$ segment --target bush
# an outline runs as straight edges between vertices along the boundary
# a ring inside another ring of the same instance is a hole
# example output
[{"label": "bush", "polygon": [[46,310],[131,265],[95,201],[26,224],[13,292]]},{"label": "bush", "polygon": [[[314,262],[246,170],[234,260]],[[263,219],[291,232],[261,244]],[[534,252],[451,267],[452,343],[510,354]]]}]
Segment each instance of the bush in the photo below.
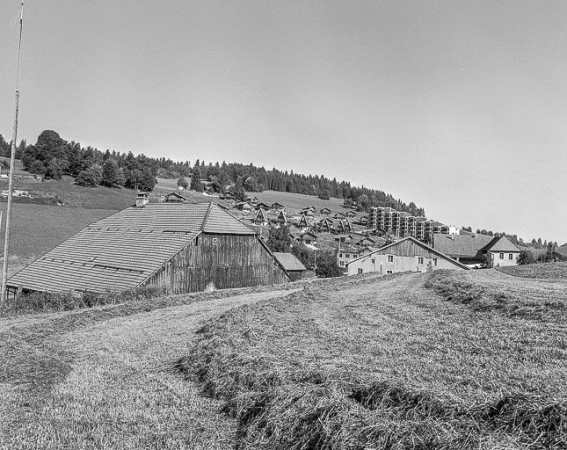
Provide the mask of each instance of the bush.
[{"label": "bush", "polygon": [[519,255],[517,261],[518,265],[522,265],[535,263],[536,261],[531,251],[527,250],[522,250]]}]

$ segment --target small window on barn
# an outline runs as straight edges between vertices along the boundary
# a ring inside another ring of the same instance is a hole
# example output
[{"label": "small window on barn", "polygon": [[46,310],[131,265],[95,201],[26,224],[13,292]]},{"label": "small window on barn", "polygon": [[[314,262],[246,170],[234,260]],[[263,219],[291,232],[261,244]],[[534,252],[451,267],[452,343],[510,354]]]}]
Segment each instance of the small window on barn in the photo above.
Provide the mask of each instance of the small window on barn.
[{"label": "small window on barn", "polygon": [[509,260],[513,260],[513,254],[509,254]]},{"label": "small window on barn", "polygon": [[376,259],[374,258],[372,258],[371,261],[372,264],[375,264],[376,263]]},{"label": "small window on barn", "polygon": [[339,258],[342,258],[344,256],[341,254],[339,254]]},{"label": "small window on barn", "polygon": [[361,268],[358,269],[358,274],[362,274],[363,273],[363,269]]},{"label": "small window on barn", "polygon": [[214,237],[216,238],[212,238],[212,245],[217,246],[219,245],[219,241],[218,238]]},{"label": "small window on barn", "polygon": [[392,255],[388,255],[388,259],[386,260],[390,263],[393,263],[394,261],[394,256]]},{"label": "small window on barn", "polygon": [[438,259],[437,258],[433,258],[433,262],[434,266],[437,266],[438,262]]},{"label": "small window on barn", "polygon": [[350,258],[350,254],[346,254],[345,256],[346,258]]},{"label": "small window on barn", "polygon": [[393,271],[392,270],[388,270],[387,273],[388,274],[393,274]]},{"label": "small window on barn", "polygon": [[422,257],[418,257],[418,264],[423,265],[424,263],[424,258]]},{"label": "small window on barn", "polygon": [[343,267],[344,267],[344,263],[345,265],[344,261],[340,261],[340,266]]},{"label": "small window on barn", "polygon": [[504,253],[500,253],[499,255],[499,259],[504,259]]}]

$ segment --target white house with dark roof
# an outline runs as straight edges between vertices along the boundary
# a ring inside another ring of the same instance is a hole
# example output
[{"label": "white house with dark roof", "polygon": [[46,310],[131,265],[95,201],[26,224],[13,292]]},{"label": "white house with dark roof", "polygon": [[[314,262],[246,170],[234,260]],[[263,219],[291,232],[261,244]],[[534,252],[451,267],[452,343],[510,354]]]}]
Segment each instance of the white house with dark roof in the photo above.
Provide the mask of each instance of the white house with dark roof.
[{"label": "white house with dark roof", "polygon": [[9,278],[7,284],[9,293],[40,291],[48,292],[69,291],[84,291],[91,292],[120,291],[148,286],[159,287],[174,293],[197,292],[212,286],[219,289],[282,283],[289,280],[289,276],[267,247],[253,230],[213,203],[186,204],[164,203],[149,203],[141,207],[131,207],[91,224],[72,237]]},{"label": "white house with dark roof", "polygon": [[471,234],[470,233],[457,235],[433,234],[433,248],[470,267],[480,267],[486,265],[493,267],[496,266],[502,266],[517,265],[517,259],[520,253],[520,249],[505,236],[497,237],[479,234]]}]

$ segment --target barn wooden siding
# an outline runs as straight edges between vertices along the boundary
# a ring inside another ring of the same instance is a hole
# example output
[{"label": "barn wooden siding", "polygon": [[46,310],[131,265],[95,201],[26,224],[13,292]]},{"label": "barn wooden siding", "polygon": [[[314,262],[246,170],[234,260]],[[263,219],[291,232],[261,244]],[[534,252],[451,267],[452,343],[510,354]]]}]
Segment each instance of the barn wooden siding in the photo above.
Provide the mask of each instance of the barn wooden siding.
[{"label": "barn wooden siding", "polygon": [[203,291],[212,283],[216,289],[234,288],[273,284],[279,284],[289,281],[289,277],[255,235],[227,235],[203,233],[198,236],[187,246],[180,251],[143,284],[147,286],[156,286],[165,288],[175,293],[198,292]]}]

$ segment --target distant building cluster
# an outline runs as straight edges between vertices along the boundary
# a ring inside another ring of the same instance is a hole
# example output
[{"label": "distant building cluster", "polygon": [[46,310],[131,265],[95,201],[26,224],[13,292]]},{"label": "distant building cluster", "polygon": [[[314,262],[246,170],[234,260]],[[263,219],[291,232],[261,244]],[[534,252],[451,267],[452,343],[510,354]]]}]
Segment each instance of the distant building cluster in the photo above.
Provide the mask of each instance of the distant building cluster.
[{"label": "distant building cluster", "polygon": [[370,228],[389,235],[394,238],[400,238],[411,237],[427,243],[432,243],[434,234],[460,234],[459,228],[428,219],[425,217],[416,217],[406,212],[401,212],[389,207],[375,207],[371,209],[370,220]]}]

